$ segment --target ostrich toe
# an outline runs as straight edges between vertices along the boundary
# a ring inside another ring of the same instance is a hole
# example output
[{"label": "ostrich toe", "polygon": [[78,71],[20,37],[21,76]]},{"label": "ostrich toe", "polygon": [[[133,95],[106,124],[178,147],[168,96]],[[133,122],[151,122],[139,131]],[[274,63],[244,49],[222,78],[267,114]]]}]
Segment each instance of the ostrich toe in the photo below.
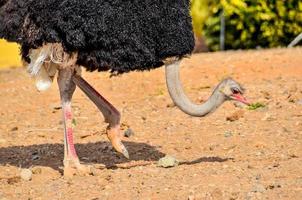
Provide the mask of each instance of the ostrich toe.
[{"label": "ostrich toe", "polygon": [[93,170],[93,166],[89,165],[86,165],[80,164],[79,160],[66,160],[68,161],[64,161],[64,178],[68,178],[67,179],[71,178],[75,175],[84,176],[91,175]]},{"label": "ostrich toe", "polygon": [[112,128],[109,127],[107,130],[107,136],[110,141],[112,145],[115,149],[116,151],[122,154],[128,159],[129,159],[129,155],[128,151],[122,142],[123,136],[124,138],[124,133],[121,131],[119,126]]}]

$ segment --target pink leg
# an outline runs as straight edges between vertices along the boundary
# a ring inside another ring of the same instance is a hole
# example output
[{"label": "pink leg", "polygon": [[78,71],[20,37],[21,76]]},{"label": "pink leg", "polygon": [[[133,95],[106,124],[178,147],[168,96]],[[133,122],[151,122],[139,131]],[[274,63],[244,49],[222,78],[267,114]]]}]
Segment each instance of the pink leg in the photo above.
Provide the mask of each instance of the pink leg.
[{"label": "pink leg", "polygon": [[60,93],[63,113],[64,129],[64,177],[70,177],[77,173],[81,175],[85,175],[91,173],[90,167],[81,165],[79,160],[74,146],[73,135],[72,122],[71,99],[76,87],[72,80],[73,73],[72,69],[67,68],[59,71],[58,78],[58,82]]},{"label": "pink leg", "polygon": [[118,152],[122,153],[125,157],[129,159],[129,154],[125,146],[123,145],[122,140],[124,137],[124,133],[121,131],[120,126],[120,119],[121,117],[119,111],[109,102],[100,94],[87,82],[80,76],[76,75],[74,76],[73,77],[73,81],[89,98],[97,107],[102,113],[105,119],[105,122],[109,123],[109,125],[107,129],[107,136],[110,141],[111,141],[112,145]]},{"label": "pink leg", "polygon": [[64,141],[66,149],[66,156],[74,159],[78,159],[78,158],[74,145],[73,138],[72,119],[71,105],[68,101],[68,103],[64,103],[62,106],[64,117]]}]

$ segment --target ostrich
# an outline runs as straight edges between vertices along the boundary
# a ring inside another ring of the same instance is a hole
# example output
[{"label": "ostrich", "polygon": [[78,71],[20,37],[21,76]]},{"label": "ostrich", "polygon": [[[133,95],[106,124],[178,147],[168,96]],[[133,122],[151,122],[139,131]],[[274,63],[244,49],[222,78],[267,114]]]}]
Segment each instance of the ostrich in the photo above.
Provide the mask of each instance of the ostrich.
[{"label": "ostrich", "polygon": [[182,88],[179,76],[179,68],[181,60],[192,52],[194,45],[191,20],[189,12],[190,0],[113,0],[109,1],[97,0],[0,0],[0,38],[19,43],[21,47],[22,58],[28,65],[28,71],[36,80],[36,86],[38,90],[45,90],[49,88],[56,74],[62,106],[64,126],[64,175],[71,176],[77,173],[89,173],[90,168],[80,163],[73,143],[72,116],[71,104],[73,93],[78,86],[103,114],[105,122],[109,124],[107,130],[107,135],[114,148],[128,159],[130,155],[122,142],[124,136],[120,128],[121,115],[118,110],[94,89],[81,75],[81,68],[85,67],[89,71],[109,71],[115,75],[137,70],[148,70],[165,65],[167,87],[170,95],[176,106],[189,115],[203,117],[217,109],[222,103],[228,100],[233,100],[249,104],[243,96],[243,89],[237,82],[230,78],[225,79],[218,84],[207,101],[201,105],[196,105],[188,99]]}]

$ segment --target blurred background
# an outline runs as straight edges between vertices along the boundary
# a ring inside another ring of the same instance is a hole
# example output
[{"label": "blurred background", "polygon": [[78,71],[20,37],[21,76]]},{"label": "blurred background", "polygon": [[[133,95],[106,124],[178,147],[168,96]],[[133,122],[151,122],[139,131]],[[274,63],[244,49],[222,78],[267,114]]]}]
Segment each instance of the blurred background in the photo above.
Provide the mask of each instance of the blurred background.
[{"label": "blurred background", "polygon": [[191,0],[192,6],[191,12],[193,20],[194,31],[199,42],[199,45],[195,51],[202,51],[206,50],[213,51],[228,49],[243,49],[266,48],[284,46],[289,45],[302,31],[302,0]]},{"label": "blurred background", "polygon": [[[267,48],[287,46],[294,41],[293,45],[302,45],[298,35],[302,33],[302,0],[211,0],[191,0],[191,13],[193,20],[193,24],[196,41],[195,52],[200,52],[224,50],[235,49],[244,49]],[[4,40],[0,40],[0,67],[9,66],[20,66],[19,48],[16,44],[8,43]]]},{"label": "blurred background", "polygon": [[16,66],[21,66],[21,62],[19,54],[19,47],[17,44],[13,43],[9,43],[4,40],[1,40],[0,38],[0,68]]}]

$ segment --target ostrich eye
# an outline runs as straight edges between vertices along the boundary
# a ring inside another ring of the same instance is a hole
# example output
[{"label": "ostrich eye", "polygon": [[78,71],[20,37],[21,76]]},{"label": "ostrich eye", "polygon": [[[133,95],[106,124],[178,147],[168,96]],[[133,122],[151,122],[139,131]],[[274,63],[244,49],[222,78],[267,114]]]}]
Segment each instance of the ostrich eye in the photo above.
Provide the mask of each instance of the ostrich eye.
[{"label": "ostrich eye", "polygon": [[240,94],[241,93],[239,89],[237,88],[231,88],[232,93],[235,94]]}]

